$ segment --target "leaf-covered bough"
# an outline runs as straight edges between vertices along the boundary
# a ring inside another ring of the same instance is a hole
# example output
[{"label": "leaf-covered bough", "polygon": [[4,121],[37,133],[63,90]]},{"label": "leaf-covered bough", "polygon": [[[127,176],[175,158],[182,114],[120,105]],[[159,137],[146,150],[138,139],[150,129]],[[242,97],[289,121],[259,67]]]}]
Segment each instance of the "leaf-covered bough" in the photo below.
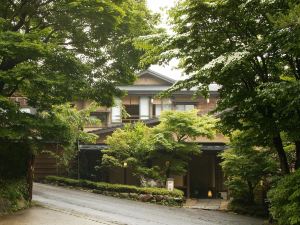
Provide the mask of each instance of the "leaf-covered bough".
[{"label": "leaf-covered bough", "polygon": [[[300,8],[299,1],[291,0],[283,1],[279,0],[271,1],[251,0],[247,1],[239,0],[220,1],[216,0],[183,0],[178,2],[177,6],[170,11],[170,21],[173,26],[173,31],[172,35],[164,34],[155,36],[143,37],[140,47],[148,51],[143,59],[143,63],[156,62],[164,63],[172,58],[180,58],[180,66],[189,78],[178,82],[170,88],[169,93],[182,89],[197,88],[197,93],[208,97],[208,84],[215,83],[219,85],[219,94],[220,98],[216,111],[220,117],[219,126],[223,133],[228,135],[236,130],[244,131],[255,130],[252,143],[262,146],[271,146],[276,150],[280,161],[282,174],[288,174],[291,167],[299,168],[300,162],[300,105],[298,92],[300,85],[300,53],[299,49],[300,31],[299,16]],[[293,165],[289,165],[282,141],[282,132],[287,134],[288,138],[295,143],[296,160]]]},{"label": "leaf-covered bough", "polygon": [[[3,0],[0,6],[0,142],[13,144],[15,151],[29,149],[27,162],[29,171],[24,171],[30,181],[32,177],[32,169],[35,150],[41,149],[38,145],[55,140],[62,142],[73,140],[71,136],[66,135],[73,125],[61,121],[52,111],[55,106],[78,100],[90,100],[102,105],[112,106],[114,96],[121,96],[122,92],[117,89],[117,85],[130,83],[135,79],[134,74],[140,69],[139,60],[145,51],[136,48],[133,41],[136,37],[154,32],[156,19],[147,8],[145,1],[129,0],[106,1],[90,0],[8,0]],[[28,106],[37,109],[35,114],[20,113],[18,104],[13,103],[10,97],[26,97]],[[43,116],[43,112],[48,112],[50,116]],[[21,148],[24,144],[29,148]],[[9,171],[10,167],[3,169]],[[6,159],[1,157],[1,161]]]}]

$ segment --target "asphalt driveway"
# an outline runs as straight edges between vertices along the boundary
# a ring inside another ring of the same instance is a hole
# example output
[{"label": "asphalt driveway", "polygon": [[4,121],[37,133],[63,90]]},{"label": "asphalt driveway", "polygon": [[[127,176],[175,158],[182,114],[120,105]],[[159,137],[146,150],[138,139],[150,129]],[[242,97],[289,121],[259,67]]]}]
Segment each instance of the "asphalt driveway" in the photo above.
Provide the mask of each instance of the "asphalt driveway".
[{"label": "asphalt driveway", "polygon": [[[23,212],[24,219],[22,221],[22,212],[19,216],[19,223],[15,223],[14,216],[6,217],[0,221],[0,225],[28,225],[63,225],[68,224],[72,225],[107,224],[150,225],[220,225],[260,225],[264,222],[259,219],[229,213],[196,209],[175,208],[146,203],[139,202],[111,197],[90,193],[84,191],[76,190],[48,185],[34,183],[34,195],[33,200],[44,207],[42,208],[33,208],[28,211]],[[35,223],[36,219],[41,222]],[[36,210],[41,210],[37,214]]]}]

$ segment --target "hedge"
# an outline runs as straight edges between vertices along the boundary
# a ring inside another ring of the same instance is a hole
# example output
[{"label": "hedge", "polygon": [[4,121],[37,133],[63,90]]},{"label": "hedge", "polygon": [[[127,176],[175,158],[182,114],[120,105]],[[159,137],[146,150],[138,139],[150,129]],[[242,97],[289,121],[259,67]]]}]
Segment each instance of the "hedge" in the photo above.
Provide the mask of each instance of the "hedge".
[{"label": "hedge", "polygon": [[21,179],[7,180],[0,179],[0,215],[16,211],[20,209],[26,208],[29,204],[28,197],[28,191],[27,184],[25,179]]},{"label": "hedge", "polygon": [[123,198],[129,198],[143,201],[154,202],[161,204],[170,205],[181,205],[183,201],[184,197],[183,192],[180,190],[175,189],[174,191],[169,191],[163,188],[149,187],[139,187],[131,185],[113,184],[102,182],[95,182],[87,180],[80,179],[78,180],[69,178],[54,176],[46,176],[45,181],[49,183],[54,183],[60,185],[68,185],[70,186],[86,188],[94,190],[94,192],[102,194],[115,196]]}]

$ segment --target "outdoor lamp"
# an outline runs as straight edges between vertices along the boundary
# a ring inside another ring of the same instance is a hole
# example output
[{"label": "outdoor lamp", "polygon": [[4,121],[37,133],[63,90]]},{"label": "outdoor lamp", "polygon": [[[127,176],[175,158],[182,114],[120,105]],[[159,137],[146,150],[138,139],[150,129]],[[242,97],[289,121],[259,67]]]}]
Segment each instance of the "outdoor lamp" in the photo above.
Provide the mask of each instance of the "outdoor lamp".
[{"label": "outdoor lamp", "polygon": [[123,165],[125,169],[127,166],[127,162],[124,162]]},{"label": "outdoor lamp", "polygon": [[208,104],[210,103],[210,99],[208,97],[206,100]]},{"label": "outdoor lamp", "polygon": [[208,192],[208,197],[211,198],[212,198],[212,191],[210,189]]}]

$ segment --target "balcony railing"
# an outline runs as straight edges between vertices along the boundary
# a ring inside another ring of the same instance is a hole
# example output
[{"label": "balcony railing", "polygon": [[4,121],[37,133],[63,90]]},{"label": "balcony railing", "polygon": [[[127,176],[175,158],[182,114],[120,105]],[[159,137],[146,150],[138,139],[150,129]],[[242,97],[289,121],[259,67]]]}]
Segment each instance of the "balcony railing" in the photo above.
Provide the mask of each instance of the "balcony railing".
[{"label": "balcony railing", "polygon": [[157,116],[153,116],[141,115],[131,115],[125,118],[122,118],[121,120],[118,118],[114,118],[118,120],[116,121],[119,121],[123,123],[134,123],[134,122],[146,120],[158,118]]}]

